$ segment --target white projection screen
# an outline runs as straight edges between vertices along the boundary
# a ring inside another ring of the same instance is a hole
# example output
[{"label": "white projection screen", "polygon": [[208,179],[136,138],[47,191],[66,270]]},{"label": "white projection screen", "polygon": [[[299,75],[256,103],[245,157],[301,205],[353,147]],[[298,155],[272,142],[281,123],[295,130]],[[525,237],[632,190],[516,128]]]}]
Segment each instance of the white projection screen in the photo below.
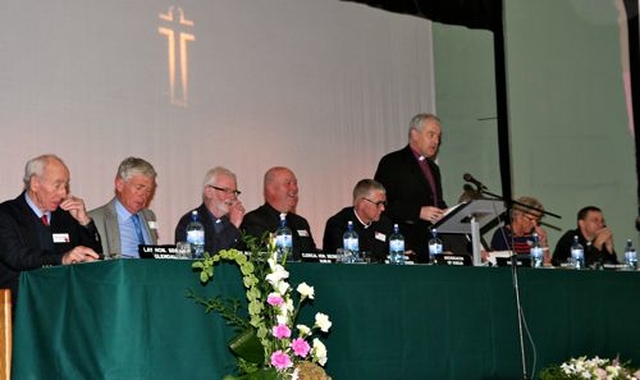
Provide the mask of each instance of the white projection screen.
[{"label": "white projection screen", "polygon": [[116,0],[102,1],[60,0],[56,1],[8,0],[0,2],[0,51],[2,58],[0,74],[0,126],[2,130],[0,199],[15,198],[21,190],[25,160],[43,153],[55,153],[65,160],[71,171],[71,192],[83,198],[89,210],[104,204],[113,196],[113,179],[120,160],[131,155],[148,159],[159,173],[157,191],[151,207],[158,215],[160,243],[173,243],[174,228],[180,216],[201,203],[201,183],[206,170],[221,164],[237,173],[244,207],[250,211],[263,203],[262,182],[264,171],[275,165],[289,166],[297,175],[301,192],[298,213],[309,219],[316,244],[321,247],[325,220],[351,202],[352,187],[359,179],[373,176],[379,157],[406,144],[408,120],[419,111],[435,112],[430,21],[391,13],[364,6],[335,0],[218,0],[173,2]]}]

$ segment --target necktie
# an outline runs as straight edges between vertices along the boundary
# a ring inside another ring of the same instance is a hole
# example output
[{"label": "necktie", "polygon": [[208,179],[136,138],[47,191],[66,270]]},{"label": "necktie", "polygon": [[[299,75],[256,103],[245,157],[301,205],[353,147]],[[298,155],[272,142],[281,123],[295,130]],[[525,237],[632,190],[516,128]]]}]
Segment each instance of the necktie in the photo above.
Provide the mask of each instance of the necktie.
[{"label": "necktie", "polygon": [[49,226],[49,222],[48,219],[47,214],[43,214],[41,217],[41,219],[42,223],[46,226]]},{"label": "necktie", "polygon": [[430,186],[434,201],[434,206],[437,207],[438,203],[437,193],[437,189],[434,176],[426,158],[422,155],[419,159],[419,163],[420,167],[428,182]]},{"label": "necktie", "polygon": [[139,244],[145,244],[144,236],[142,231],[141,224],[139,217],[137,214],[132,214],[131,218],[133,222],[135,231],[138,239]]}]

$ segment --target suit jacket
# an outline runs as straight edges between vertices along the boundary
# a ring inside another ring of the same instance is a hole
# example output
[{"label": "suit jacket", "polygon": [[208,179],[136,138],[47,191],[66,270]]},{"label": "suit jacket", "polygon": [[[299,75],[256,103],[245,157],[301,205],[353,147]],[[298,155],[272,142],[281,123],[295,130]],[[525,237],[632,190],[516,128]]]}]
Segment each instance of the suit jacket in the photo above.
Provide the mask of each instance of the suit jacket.
[{"label": "suit jacket", "polygon": [[[245,214],[241,228],[246,234],[259,238],[266,232],[275,232],[279,226],[280,222],[280,213],[267,203],[250,212]],[[292,241],[293,245],[292,250],[293,256],[293,260],[297,261],[301,259],[301,253],[306,252],[316,252],[317,250],[315,243],[312,236],[309,224],[305,218],[296,214],[289,212],[286,217],[287,226],[292,230]]]},{"label": "suit jacket", "polygon": [[407,250],[412,250],[418,255],[417,260],[421,262],[428,262],[428,241],[430,237],[430,223],[419,218],[421,206],[435,206],[442,209],[447,207],[442,195],[441,177],[438,165],[427,158],[427,162],[436,182],[437,203],[428,181],[425,177],[416,158],[408,145],[403,149],[389,153],[380,160],[374,178],[385,187],[388,204],[386,211],[390,218],[399,225],[400,232],[405,238],[405,246]]},{"label": "suit jacket", "polygon": [[370,252],[373,261],[384,261],[388,253],[388,241],[389,237],[393,232],[393,222],[386,216],[382,214],[379,221],[371,223],[367,228],[359,221],[354,212],[354,207],[348,207],[343,209],[338,213],[327,220],[323,240],[323,251],[326,253],[335,253],[337,249],[343,247],[343,236],[347,228],[348,221],[352,221],[354,226],[354,231],[358,234],[360,251],[365,252]]},{"label": "suit jacket", "polygon": [[[89,215],[94,221],[99,233],[102,238],[102,249],[104,253],[122,253],[121,246],[120,232],[116,207],[116,198],[114,197],[110,202],[96,209],[90,211]],[[143,209],[138,214],[141,220],[141,225],[144,229],[147,236],[151,237],[151,244],[157,244],[158,236],[156,225],[156,217],[153,211],[148,209]],[[150,222],[154,228],[151,228],[149,224]]]},{"label": "suit jacket", "polygon": [[50,225],[46,227],[29,206],[25,199],[24,191],[17,198],[3,202],[0,206],[0,288],[9,288],[12,292],[12,299],[17,299],[17,288],[19,275],[21,271],[33,269],[51,265],[61,265],[63,254],[79,245],[91,248],[98,253],[102,253],[100,236],[93,221],[83,228],[69,213],[59,208],[51,213]]},{"label": "suit jacket", "polygon": [[[216,231],[214,218],[204,203],[197,208],[199,220],[203,225],[205,230],[205,251],[212,255],[217,253],[221,250],[226,249],[237,248],[240,240],[240,230],[232,224],[226,215],[221,218],[222,228],[219,233]],[[191,210],[180,219],[175,229],[175,241],[186,241],[186,228],[191,220]]]}]

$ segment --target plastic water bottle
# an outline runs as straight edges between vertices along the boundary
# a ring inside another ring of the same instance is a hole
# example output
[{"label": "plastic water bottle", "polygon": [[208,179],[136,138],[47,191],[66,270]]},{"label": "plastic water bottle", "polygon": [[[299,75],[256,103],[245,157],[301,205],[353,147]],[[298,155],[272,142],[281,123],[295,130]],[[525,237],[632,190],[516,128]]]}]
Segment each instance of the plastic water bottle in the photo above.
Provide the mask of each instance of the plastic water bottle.
[{"label": "plastic water bottle", "polygon": [[584,259],[584,250],[583,246],[579,243],[578,236],[574,234],[574,241],[571,247],[571,265],[573,268],[578,270],[583,269],[585,264]]},{"label": "plastic water bottle", "polygon": [[628,239],[624,254],[625,258],[625,265],[627,270],[631,270],[635,271],[637,268],[637,254],[631,239]]},{"label": "plastic water bottle", "polygon": [[389,238],[389,263],[396,265],[403,265],[405,262],[405,244],[404,237],[400,234],[398,224],[394,224],[393,228],[393,232]]},{"label": "plastic water bottle", "polygon": [[354,262],[358,259],[359,253],[359,239],[358,234],[354,231],[353,222],[348,220],[347,230],[343,235],[343,248],[345,252],[345,255],[348,255],[347,262]]},{"label": "plastic water bottle", "polygon": [[198,211],[194,209],[191,213],[191,220],[187,226],[186,231],[186,241],[190,244],[191,248],[192,256],[195,259],[204,258],[205,233],[204,226],[198,219]]},{"label": "plastic water bottle", "polygon": [[442,240],[438,238],[437,233],[437,229],[431,229],[432,238],[428,241],[429,253],[429,263],[435,263],[435,256],[443,254],[443,247]]},{"label": "plastic water bottle", "polygon": [[531,261],[532,259],[531,266],[534,268],[542,268],[544,265],[544,254],[542,246],[539,240],[539,235],[535,232],[532,234],[533,240],[530,250]]},{"label": "plastic water bottle", "polygon": [[293,243],[292,232],[290,228],[286,225],[286,216],[281,214],[280,219],[280,224],[278,228],[275,233],[276,259],[279,263],[289,258],[292,252],[292,247]]}]

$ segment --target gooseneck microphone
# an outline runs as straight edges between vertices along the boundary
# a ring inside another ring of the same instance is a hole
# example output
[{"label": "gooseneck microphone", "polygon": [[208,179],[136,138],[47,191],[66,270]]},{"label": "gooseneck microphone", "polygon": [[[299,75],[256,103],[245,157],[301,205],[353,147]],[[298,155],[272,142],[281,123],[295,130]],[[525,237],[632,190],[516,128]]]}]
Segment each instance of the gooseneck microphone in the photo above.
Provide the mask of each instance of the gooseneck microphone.
[{"label": "gooseneck microphone", "polygon": [[469,173],[465,173],[463,176],[464,181],[471,183],[472,183],[480,190],[485,190],[488,188],[470,174]]}]

